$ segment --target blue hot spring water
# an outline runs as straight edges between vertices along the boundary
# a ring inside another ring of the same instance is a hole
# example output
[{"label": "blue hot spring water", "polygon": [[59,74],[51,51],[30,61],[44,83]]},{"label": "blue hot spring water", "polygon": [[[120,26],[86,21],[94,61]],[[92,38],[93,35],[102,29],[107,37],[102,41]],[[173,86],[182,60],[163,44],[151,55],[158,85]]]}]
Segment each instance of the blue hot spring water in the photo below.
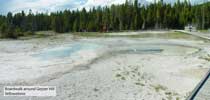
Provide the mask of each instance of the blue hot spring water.
[{"label": "blue hot spring water", "polygon": [[41,53],[33,55],[35,57],[37,57],[43,60],[46,60],[60,58],[71,57],[71,55],[81,50],[94,50],[98,48],[100,46],[96,44],[86,43],[73,43],[72,45],[68,45],[61,47],[54,48],[45,50],[44,49]]}]

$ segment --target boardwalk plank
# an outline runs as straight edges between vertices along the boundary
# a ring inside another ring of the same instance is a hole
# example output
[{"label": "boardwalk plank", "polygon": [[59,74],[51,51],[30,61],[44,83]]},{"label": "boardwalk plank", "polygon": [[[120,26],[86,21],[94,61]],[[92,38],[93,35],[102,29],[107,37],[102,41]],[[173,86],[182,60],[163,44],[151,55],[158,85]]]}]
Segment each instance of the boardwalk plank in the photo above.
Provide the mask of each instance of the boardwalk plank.
[{"label": "boardwalk plank", "polygon": [[194,100],[210,100],[210,76],[208,79],[201,89],[198,93]]}]

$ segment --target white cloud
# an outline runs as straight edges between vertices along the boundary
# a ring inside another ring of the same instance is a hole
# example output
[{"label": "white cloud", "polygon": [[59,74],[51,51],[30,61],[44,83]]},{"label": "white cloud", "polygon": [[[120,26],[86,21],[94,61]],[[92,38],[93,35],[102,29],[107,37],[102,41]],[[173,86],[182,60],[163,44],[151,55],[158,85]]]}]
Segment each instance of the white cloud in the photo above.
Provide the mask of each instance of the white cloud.
[{"label": "white cloud", "polygon": [[[18,0],[13,0],[12,2],[8,4],[8,9],[6,10],[14,12],[18,12],[22,10],[28,10],[30,9],[34,12],[39,11],[37,12],[50,11],[48,12],[54,11],[61,10],[65,8],[70,8],[80,6],[80,1],[76,0],[20,0],[22,1]],[[69,5],[69,7],[64,7],[68,5]]]},{"label": "white cloud", "polygon": [[[28,11],[29,11],[30,8],[33,12],[46,12],[46,11],[50,12],[62,10],[67,9],[80,9],[84,7],[88,9],[94,6],[102,6],[114,4],[121,4],[125,2],[127,0],[9,0],[6,5],[1,5],[4,6],[1,10],[3,9],[8,12],[9,11],[16,12],[20,12],[21,10]],[[139,0],[139,3],[152,2],[154,2],[154,0]],[[162,1],[169,2],[174,2],[174,0],[164,0]],[[196,2],[200,2],[204,0],[190,0]],[[184,0],[179,0],[182,1]],[[157,1],[159,0],[155,0]]]},{"label": "white cloud", "polygon": [[125,3],[125,0],[88,0],[85,4],[80,6],[79,8],[81,9],[82,8],[87,8],[87,9],[91,8],[95,6],[108,6],[114,4],[120,4]]},{"label": "white cloud", "polygon": [[103,5],[101,6],[107,5],[116,4],[120,4],[125,2],[125,0],[88,0],[88,3],[87,1],[86,6],[94,6]]},{"label": "white cloud", "polygon": [[86,8],[90,8],[94,6],[102,6],[114,4],[121,4],[125,2],[125,0],[13,0],[8,3],[7,11],[18,12],[20,12],[22,10],[28,11],[30,9],[34,12],[44,12],[49,11],[49,12],[61,10],[66,9],[80,9],[84,7]]}]

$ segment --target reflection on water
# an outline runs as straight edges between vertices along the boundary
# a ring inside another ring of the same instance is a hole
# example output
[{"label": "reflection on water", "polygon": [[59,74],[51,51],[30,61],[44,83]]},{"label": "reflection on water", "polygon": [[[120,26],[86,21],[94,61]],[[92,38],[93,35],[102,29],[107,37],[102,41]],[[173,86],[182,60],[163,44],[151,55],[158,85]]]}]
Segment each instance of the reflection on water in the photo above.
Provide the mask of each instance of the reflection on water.
[{"label": "reflection on water", "polygon": [[191,54],[198,51],[199,49],[195,47],[183,46],[175,44],[167,45],[169,44],[155,44],[157,45],[151,44],[141,44],[137,45],[133,45],[125,46],[124,47],[122,46],[118,48],[115,49],[118,49],[113,52],[119,53],[134,54],[155,54],[157,53],[167,55],[182,55]]},{"label": "reflection on water", "polygon": [[164,50],[162,49],[157,49],[159,48],[156,49],[152,48],[154,49],[150,48],[152,49],[147,48],[149,49],[134,49],[122,50],[118,52],[122,53],[126,53],[129,54],[127,53],[132,54],[149,54],[156,53],[160,53]]}]

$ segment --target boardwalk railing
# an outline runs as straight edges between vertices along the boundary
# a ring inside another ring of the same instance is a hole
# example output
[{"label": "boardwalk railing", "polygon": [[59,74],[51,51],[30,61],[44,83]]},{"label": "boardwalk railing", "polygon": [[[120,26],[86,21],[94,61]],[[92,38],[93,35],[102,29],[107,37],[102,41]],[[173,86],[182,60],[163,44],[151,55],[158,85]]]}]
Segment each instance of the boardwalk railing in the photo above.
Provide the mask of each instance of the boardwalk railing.
[{"label": "boardwalk railing", "polygon": [[197,95],[205,84],[207,81],[209,77],[210,79],[210,68],[208,72],[202,80],[196,87],[188,98],[187,100],[194,100]]}]

